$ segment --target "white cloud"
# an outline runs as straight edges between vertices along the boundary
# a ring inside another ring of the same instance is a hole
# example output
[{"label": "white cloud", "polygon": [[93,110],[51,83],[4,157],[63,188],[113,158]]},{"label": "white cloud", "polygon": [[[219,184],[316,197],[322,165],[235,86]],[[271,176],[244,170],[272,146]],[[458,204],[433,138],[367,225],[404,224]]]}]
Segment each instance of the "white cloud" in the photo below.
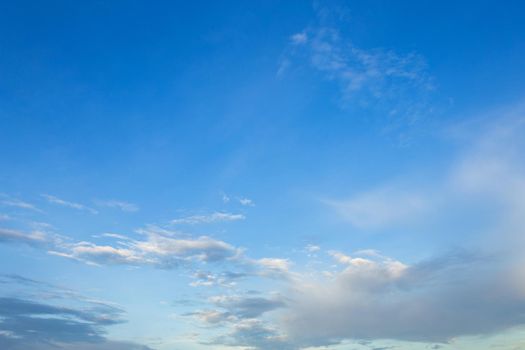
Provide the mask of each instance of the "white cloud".
[{"label": "white cloud", "polygon": [[369,116],[373,117],[374,111],[383,117],[383,131],[403,130],[399,137],[403,145],[411,139],[406,130],[414,129],[421,120],[428,120],[436,107],[430,103],[434,86],[432,77],[428,73],[424,58],[416,53],[399,53],[392,50],[380,48],[363,49],[353,44],[352,39],[325,21],[321,23],[315,24],[291,36],[289,44],[280,60],[277,75],[281,77],[294,66],[309,66],[324,79],[335,83],[339,88],[339,104],[344,109],[366,108]]},{"label": "white cloud", "polygon": [[240,257],[241,251],[225,242],[205,236],[195,237],[181,237],[175,233],[153,227],[138,231],[147,237],[141,240],[128,239],[122,242],[117,242],[117,246],[107,245],[99,245],[91,242],[63,243],[56,245],[54,249],[49,252],[52,254],[70,258],[94,264],[117,264],[140,265],[150,265],[163,268],[171,268],[182,264],[194,262],[205,262],[232,261]]},{"label": "white cloud", "polygon": [[97,214],[99,212],[94,209],[78,203],[66,201],[57,197],[50,195],[46,194],[42,194],[42,198],[43,197],[50,203],[83,211],[87,211],[93,214]]},{"label": "white cloud", "polygon": [[255,204],[252,199],[246,198],[239,198],[238,200],[241,205],[246,206],[255,206]]},{"label": "white cloud", "polygon": [[123,240],[130,240],[132,239],[128,237],[120,234],[110,233],[104,233],[99,236],[98,235],[94,237],[102,237],[113,238]]},{"label": "white cloud", "polygon": [[321,249],[320,247],[316,245],[308,244],[305,248],[305,250],[309,253],[315,253],[320,251]]},{"label": "white cloud", "polygon": [[244,220],[245,216],[242,214],[238,214],[223,212],[215,212],[210,214],[204,215],[194,215],[186,217],[175,219],[170,222],[175,225],[180,224],[187,224],[191,225],[200,224],[205,224],[223,222],[228,222]]},{"label": "white cloud", "polygon": [[34,205],[30,203],[14,198],[4,195],[1,196],[5,198],[5,199],[1,201],[2,204],[6,206],[19,208],[23,209],[34,210],[32,211],[42,212],[41,210]]},{"label": "white cloud", "polygon": [[257,264],[267,269],[272,270],[286,272],[288,272],[290,267],[290,262],[288,259],[274,258],[262,258],[258,260],[256,260],[256,264]]},{"label": "white cloud", "polygon": [[301,33],[297,33],[292,35],[290,38],[291,42],[294,44],[304,44],[308,41],[308,37],[306,33],[302,32]]}]

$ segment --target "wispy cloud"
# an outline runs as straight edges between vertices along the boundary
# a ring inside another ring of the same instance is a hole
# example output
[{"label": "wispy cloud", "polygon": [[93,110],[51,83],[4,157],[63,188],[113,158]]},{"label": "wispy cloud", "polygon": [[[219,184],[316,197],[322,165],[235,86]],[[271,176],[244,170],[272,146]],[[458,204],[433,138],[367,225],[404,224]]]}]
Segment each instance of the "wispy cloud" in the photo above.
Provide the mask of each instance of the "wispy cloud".
[{"label": "wispy cloud", "polygon": [[51,254],[70,258],[92,264],[101,265],[110,264],[139,265],[147,265],[165,268],[171,268],[193,262],[213,262],[234,260],[241,254],[240,250],[225,242],[205,236],[193,237],[183,237],[176,233],[152,227],[138,230],[146,238],[141,240],[127,239],[114,245],[102,245],[90,242],[64,243],[56,246],[50,252]]},{"label": "wispy cloud", "polygon": [[408,189],[397,188],[392,186],[372,190],[368,192],[362,193],[348,199],[340,200],[329,200],[324,202],[330,205],[345,220],[346,220],[356,227],[364,229],[376,229],[395,226],[396,225],[413,221],[420,215],[426,212],[430,209],[430,200],[424,194]]},{"label": "wispy cloud", "polygon": [[325,74],[327,78],[340,82],[344,99],[351,100],[360,93],[365,93],[370,98],[378,99],[383,98],[391,99],[404,88],[417,88],[429,90],[433,88],[430,77],[425,71],[426,67],[423,58],[413,53],[405,55],[401,55],[389,50],[377,49],[367,50],[356,47],[335,28],[327,27],[310,27],[299,33],[292,35],[290,40],[296,51],[303,50],[313,68]]},{"label": "wispy cloud", "polygon": [[43,199],[44,198],[50,203],[70,208],[83,211],[87,211],[93,214],[98,214],[98,211],[92,208],[79,203],[72,202],[64,200],[54,196],[47,194],[42,194]]},{"label": "wispy cloud", "polygon": [[0,195],[0,197],[5,199],[0,201],[1,204],[5,206],[18,208],[36,211],[37,212],[43,212],[33,204],[28,202],[5,195]]},{"label": "wispy cloud", "polygon": [[255,205],[254,201],[248,198],[244,197],[238,199],[239,203],[244,206],[255,206]]},{"label": "wispy cloud", "polygon": [[308,36],[307,34],[303,32],[293,34],[290,38],[291,42],[296,45],[300,45],[305,44],[308,42]]},{"label": "wispy cloud", "polygon": [[48,238],[47,234],[41,231],[25,232],[13,229],[4,228],[0,228],[0,242],[15,243],[22,243],[31,244],[42,243],[47,242]]},{"label": "wispy cloud", "polygon": [[[289,36],[289,43],[281,59],[277,75],[283,77],[290,71],[298,72],[297,67],[308,67],[323,79],[335,83],[339,88],[339,106],[346,110],[367,108],[367,115],[372,116],[375,111],[382,120],[385,131],[398,130],[403,144],[409,141],[405,131],[418,125],[421,120],[427,120],[433,115],[436,108],[435,87],[432,76],[428,73],[426,61],[422,56],[414,52],[402,53],[386,48],[365,48],[357,46],[347,34],[338,29],[338,26],[325,18]],[[319,12],[319,18],[324,16]]]},{"label": "wispy cloud", "polygon": [[194,215],[176,219],[172,220],[171,224],[175,225],[180,224],[194,225],[199,224],[205,224],[223,222],[228,222],[244,220],[245,216],[242,214],[237,214],[225,212],[214,212],[214,213],[202,215]]},{"label": "wispy cloud", "polygon": [[140,208],[135,204],[123,201],[115,200],[104,200],[102,201],[96,201],[97,206],[112,208],[118,209],[125,212],[137,212]]}]

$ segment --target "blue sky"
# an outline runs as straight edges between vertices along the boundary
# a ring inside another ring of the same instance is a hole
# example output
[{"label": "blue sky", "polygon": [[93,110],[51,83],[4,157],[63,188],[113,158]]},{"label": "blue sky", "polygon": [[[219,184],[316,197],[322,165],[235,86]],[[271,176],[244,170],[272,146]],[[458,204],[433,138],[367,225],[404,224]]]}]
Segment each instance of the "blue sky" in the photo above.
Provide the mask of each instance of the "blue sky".
[{"label": "blue sky", "polygon": [[241,2],[49,1],[2,1],[0,9],[0,348],[17,350],[194,349],[376,350],[383,349],[489,349],[516,350],[525,348],[525,231],[525,101],[525,27],[522,2],[390,1]]}]

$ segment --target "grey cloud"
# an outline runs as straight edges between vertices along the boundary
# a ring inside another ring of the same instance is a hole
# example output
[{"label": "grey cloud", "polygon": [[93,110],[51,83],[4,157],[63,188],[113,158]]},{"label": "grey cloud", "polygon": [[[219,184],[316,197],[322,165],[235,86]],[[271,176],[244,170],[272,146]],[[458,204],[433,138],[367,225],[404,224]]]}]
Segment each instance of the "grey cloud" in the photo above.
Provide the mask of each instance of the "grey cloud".
[{"label": "grey cloud", "polygon": [[49,342],[53,341],[64,342],[95,342],[102,341],[104,332],[101,327],[123,322],[113,310],[85,311],[39,303],[32,301],[15,298],[0,298],[0,328],[12,334],[12,338],[25,342]]},{"label": "grey cloud", "polygon": [[230,333],[222,336],[217,337],[211,341],[204,344],[213,345],[240,346],[249,348],[250,349],[277,349],[288,350],[297,349],[296,346],[288,342],[286,338],[277,330],[256,319],[247,319],[236,323]]},{"label": "grey cloud", "polygon": [[[94,350],[117,349],[139,349],[144,350],[149,348],[138,344],[114,341],[106,339],[106,327],[126,322],[123,318],[124,311],[114,305],[84,297],[70,290],[61,288],[42,282],[16,275],[2,275],[0,282],[7,288],[3,288],[4,293],[17,286],[17,296],[0,296],[0,348],[8,350],[40,350],[63,349],[68,350],[79,349]],[[46,296],[46,303],[31,299],[30,295]]]},{"label": "grey cloud", "polygon": [[364,262],[360,259],[337,275],[336,280],[295,285],[296,293],[292,298],[286,317],[286,324],[290,337],[300,344],[313,345],[326,345],[345,339],[393,339],[411,341],[445,343],[458,336],[494,333],[518,325],[525,324],[525,294],[513,289],[503,277],[505,263],[493,259],[454,254],[411,267],[389,260]]},{"label": "grey cloud", "polygon": [[275,296],[271,298],[257,297],[249,295],[235,295],[231,296],[217,296],[210,298],[209,302],[218,309],[214,310],[205,310],[188,314],[189,315],[195,317],[205,324],[212,326],[220,325],[229,329],[228,333],[214,338],[205,344],[212,345],[241,346],[257,349],[296,349],[297,347],[289,341],[284,334],[261,319],[264,314],[271,311],[286,307],[285,301],[279,296]]},{"label": "grey cloud", "polygon": [[216,306],[224,309],[228,311],[228,313],[234,315],[239,318],[256,318],[267,312],[285,307],[286,303],[279,298],[274,298],[270,299],[262,297],[231,296],[230,296],[220,296],[212,298],[212,303]]},{"label": "grey cloud", "polygon": [[250,276],[245,272],[223,271],[225,272],[216,273],[209,271],[198,271],[191,276],[196,280],[190,284],[193,286],[204,286],[209,287],[209,286],[232,287],[235,285],[237,280]]},{"label": "grey cloud", "polygon": [[90,343],[82,342],[72,342],[68,343],[60,342],[51,342],[49,343],[25,341],[0,335],[0,348],[7,350],[55,350],[59,349],[64,350],[153,350],[150,347],[132,342],[102,340]]},{"label": "grey cloud", "polygon": [[36,244],[40,244],[46,242],[48,238],[46,234],[40,231],[24,232],[19,230],[4,228],[0,228],[0,242],[9,243],[23,243],[32,245]]}]

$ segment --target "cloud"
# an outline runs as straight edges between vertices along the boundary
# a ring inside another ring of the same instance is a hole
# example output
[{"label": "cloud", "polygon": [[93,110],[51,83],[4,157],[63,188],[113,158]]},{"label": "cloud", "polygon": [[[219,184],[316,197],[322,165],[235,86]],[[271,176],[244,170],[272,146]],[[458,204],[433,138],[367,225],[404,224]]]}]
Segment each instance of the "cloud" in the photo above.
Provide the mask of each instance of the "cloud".
[{"label": "cloud", "polygon": [[292,349],[296,349],[296,347],[287,342],[286,337],[277,329],[258,319],[245,319],[236,323],[229,334],[217,337],[210,342],[204,344],[209,345],[221,345],[237,347],[246,347],[249,349],[280,349],[285,350]]},{"label": "cloud", "polygon": [[305,247],[305,251],[312,254],[320,251],[322,249],[317,245],[309,244]]},{"label": "cloud", "polygon": [[238,200],[241,205],[246,206],[255,206],[255,205],[254,201],[248,198],[239,198]]},{"label": "cloud", "polygon": [[235,286],[237,280],[247,277],[249,274],[245,272],[241,272],[225,271],[220,273],[216,273],[209,271],[198,271],[191,276],[195,280],[189,284],[194,287],[198,287],[202,286],[207,287],[217,286],[230,288]]},{"label": "cloud", "polygon": [[203,311],[198,311],[186,314],[184,316],[190,316],[194,317],[202,323],[209,325],[218,325],[228,321],[235,321],[235,318],[227,313],[216,310],[201,310]]},{"label": "cloud", "polygon": [[20,296],[14,297],[0,296],[0,345],[1,349],[26,350],[49,350],[58,348],[67,350],[80,349],[88,349],[99,350],[116,348],[125,349],[141,349],[145,350],[150,348],[136,344],[112,341],[105,337],[106,327],[125,322],[122,317],[124,312],[119,308],[100,301],[90,301],[84,297],[78,297],[69,291],[54,287],[52,285],[14,275],[16,276],[3,276],[1,283],[13,286],[18,285],[22,287],[22,294],[37,294],[44,291],[48,294],[48,303],[37,301]]},{"label": "cloud", "polygon": [[[289,43],[280,60],[277,75],[281,77],[295,67],[308,67],[318,76],[337,85],[339,89],[339,105],[344,109],[359,109],[366,108],[370,119],[376,111],[382,119],[385,131],[413,129],[422,120],[427,120],[433,115],[435,108],[434,86],[433,79],[427,71],[427,65],[423,57],[414,52],[402,53],[383,48],[363,48],[355,45],[345,32],[339,30],[337,24],[324,15],[322,10],[317,9],[319,21],[290,36]],[[400,136],[402,142],[406,143],[408,138],[407,133],[403,132]],[[304,69],[295,71],[304,72]]]},{"label": "cloud", "polygon": [[177,219],[171,220],[172,225],[185,224],[189,225],[204,224],[223,222],[229,222],[243,220],[245,219],[245,216],[241,214],[236,214],[224,212],[216,212],[206,215],[195,215]]},{"label": "cloud", "polygon": [[44,232],[40,231],[33,231],[29,233],[17,230],[4,228],[0,228],[0,242],[11,243],[16,243],[37,244],[46,242],[48,240],[48,236]]},{"label": "cloud", "polygon": [[122,240],[128,240],[132,239],[128,237],[120,234],[110,233],[102,233],[104,234],[93,236],[97,238],[100,237],[104,237],[117,239]]},{"label": "cloud", "polygon": [[272,298],[257,297],[242,295],[220,295],[211,297],[209,301],[213,309],[202,310],[186,314],[185,316],[191,316],[196,318],[201,322],[208,325],[213,325],[230,326],[248,319],[258,319],[264,314],[278,309],[286,307],[286,303],[279,295]]},{"label": "cloud", "polygon": [[74,259],[96,265],[114,264],[135,265],[149,265],[164,268],[172,268],[186,263],[197,262],[209,262],[232,261],[240,256],[241,251],[225,242],[205,236],[195,237],[183,237],[175,233],[155,227],[150,227],[139,231],[146,238],[134,240],[130,238],[114,246],[110,245],[99,245],[91,242],[63,243],[56,245],[54,249],[50,251],[51,254]]},{"label": "cloud", "polygon": [[411,266],[392,259],[381,260],[353,259],[337,253],[338,261],[347,266],[331,280],[309,281],[305,278],[294,287],[294,294],[285,318],[289,337],[300,345],[325,345],[337,343],[344,339],[391,339],[428,342],[447,342],[456,336],[488,334],[525,323],[525,294],[513,294],[508,282],[501,278],[502,267],[490,258],[480,258],[467,255],[450,255]]},{"label": "cloud", "polygon": [[263,258],[256,260],[250,260],[250,263],[258,269],[256,275],[263,277],[277,278],[288,279],[292,277],[292,275],[290,271],[291,263],[289,259],[277,258]]},{"label": "cloud", "polygon": [[[525,170],[522,150],[525,145],[525,121],[518,112],[518,117],[493,119],[474,129],[471,125],[462,130],[464,139],[470,137],[469,143],[450,168],[445,171],[441,183],[432,185],[442,190],[439,197],[433,196],[429,204],[409,206],[409,211],[394,209],[394,203],[412,202],[412,194],[400,202],[400,195],[377,195],[356,197],[352,203],[349,218],[364,227],[391,227],[401,220],[409,220],[412,215],[425,216],[427,206],[436,205],[446,221],[450,212],[460,210],[462,223],[484,220],[478,213],[470,217],[467,212],[482,205],[493,217],[476,232],[475,241],[468,241],[469,250],[453,252],[411,264],[387,257],[374,250],[365,250],[349,254],[339,251],[329,251],[330,255],[342,269],[329,274],[297,274],[290,280],[290,301],[282,316],[287,336],[298,346],[326,346],[350,339],[374,340],[381,339],[426,343],[432,346],[451,342],[459,337],[491,335],[525,325],[525,280],[523,251],[525,244],[523,237],[525,221]],[[447,234],[464,235],[464,228],[451,225]],[[368,213],[380,212],[378,219]]]},{"label": "cloud", "polygon": [[0,197],[6,198],[0,202],[2,204],[5,206],[13,207],[18,208],[32,210],[38,212],[42,212],[41,210],[34,205],[30,203],[14,198],[1,194]]},{"label": "cloud", "polygon": [[365,50],[352,45],[350,41],[343,38],[341,32],[333,28],[327,27],[313,27],[292,36],[291,40],[294,45],[301,44],[300,47],[306,51],[312,67],[325,74],[329,78],[337,81],[341,84],[342,92],[347,99],[360,92],[364,92],[370,97],[377,98],[392,98],[391,94],[399,90],[400,86],[413,88],[432,89],[430,79],[425,71],[426,66],[422,57],[415,54],[400,55],[392,51],[379,49]]},{"label": "cloud", "polygon": [[386,187],[359,194],[352,198],[343,200],[336,200],[324,201],[329,205],[334,208],[339,215],[356,227],[364,229],[377,229],[387,227],[412,221],[420,215],[425,213],[430,208],[429,199],[421,194],[400,189]]},{"label": "cloud", "polygon": [[78,203],[66,201],[57,197],[50,195],[46,194],[42,194],[42,198],[43,197],[50,203],[83,211],[87,211],[93,214],[98,214],[98,211],[94,209]]},{"label": "cloud", "polygon": [[112,208],[118,209],[124,212],[135,212],[139,211],[139,207],[135,204],[123,201],[113,200],[107,200],[103,201],[96,201],[97,206]]},{"label": "cloud", "polygon": [[298,45],[307,43],[308,39],[308,35],[306,33],[302,32],[301,33],[297,33],[292,35],[290,38],[291,42],[294,44]]},{"label": "cloud", "polygon": [[281,298],[277,297],[270,299],[261,297],[241,296],[233,295],[235,296],[216,296],[211,298],[210,302],[216,306],[226,310],[227,314],[235,316],[237,318],[258,318],[264,313],[285,307],[286,303]]}]

